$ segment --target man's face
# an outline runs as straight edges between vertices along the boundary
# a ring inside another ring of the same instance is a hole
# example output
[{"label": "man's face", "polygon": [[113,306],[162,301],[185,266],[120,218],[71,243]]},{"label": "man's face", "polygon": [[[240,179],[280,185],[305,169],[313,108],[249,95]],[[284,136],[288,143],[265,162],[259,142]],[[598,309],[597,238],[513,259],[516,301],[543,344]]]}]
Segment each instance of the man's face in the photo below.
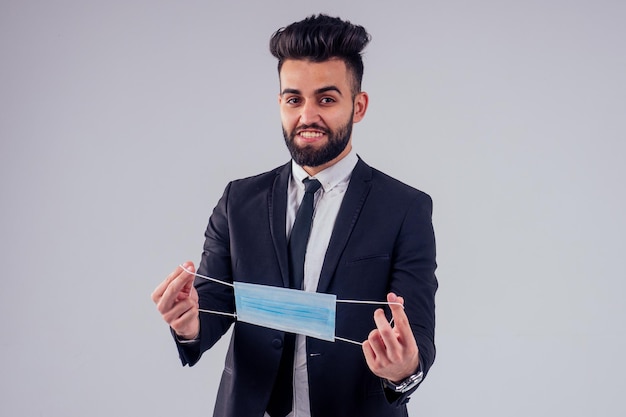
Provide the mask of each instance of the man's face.
[{"label": "man's face", "polygon": [[287,60],[283,63],[280,73],[281,90],[279,96],[279,101],[282,124],[285,141],[293,159],[312,175],[332,165],[347,155],[351,149],[351,139],[352,125],[363,118],[367,105],[367,95],[362,92],[353,97],[351,77],[343,61],[337,58],[322,62],[313,62],[305,60]]}]

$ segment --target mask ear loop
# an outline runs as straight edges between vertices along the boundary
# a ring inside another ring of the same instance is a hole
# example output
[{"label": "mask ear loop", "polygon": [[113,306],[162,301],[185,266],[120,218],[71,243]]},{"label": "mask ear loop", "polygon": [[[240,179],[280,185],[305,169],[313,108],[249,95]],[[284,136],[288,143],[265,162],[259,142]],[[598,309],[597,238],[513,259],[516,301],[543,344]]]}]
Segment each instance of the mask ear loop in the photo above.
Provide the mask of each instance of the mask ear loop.
[{"label": "mask ear loop", "polygon": [[[363,304],[376,305],[400,305],[404,310],[404,304],[397,302],[385,302],[377,301],[355,300],[343,300],[337,299],[336,302],[339,303]],[[364,344],[361,342],[355,341],[348,339],[335,336],[335,339],[346,342],[361,346]],[[393,316],[389,323],[393,328]]]},{"label": "mask ear loop", "polygon": [[[400,305],[404,310],[404,304],[397,302],[369,301],[365,300],[343,300],[337,299],[336,303],[364,304],[373,305]],[[180,266],[184,271],[197,277],[215,282],[221,284],[229,286],[234,288],[234,284],[214,278],[206,276],[193,272],[186,268],[181,264]],[[237,318],[237,312],[233,313],[222,312],[204,309],[198,309],[199,312],[228,316]],[[341,337],[335,336],[335,339],[341,341],[362,346],[362,342],[355,341]],[[389,324],[393,325],[393,316]]]},{"label": "mask ear loop", "polygon": [[[184,271],[197,277],[201,278],[221,284],[229,286],[234,288],[234,284],[233,284],[220,280],[210,277],[195,273],[186,268],[182,264],[178,266],[180,266]],[[203,309],[198,309],[199,312],[214,314],[228,316],[232,317],[237,318],[236,312],[234,313],[223,312],[211,310]]]}]

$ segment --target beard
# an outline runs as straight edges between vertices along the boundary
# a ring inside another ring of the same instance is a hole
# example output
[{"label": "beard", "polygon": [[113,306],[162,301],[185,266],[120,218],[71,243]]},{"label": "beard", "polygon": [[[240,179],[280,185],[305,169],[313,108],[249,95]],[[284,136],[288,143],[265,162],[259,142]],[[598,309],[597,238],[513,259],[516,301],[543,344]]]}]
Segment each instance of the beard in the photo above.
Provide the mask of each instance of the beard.
[{"label": "beard", "polygon": [[[301,166],[316,167],[331,161],[337,157],[343,152],[350,140],[353,123],[353,116],[351,115],[348,123],[334,131],[320,126],[316,124],[308,125],[302,125],[288,133],[283,126],[283,134],[286,145],[294,161]],[[324,132],[328,139],[327,143],[320,148],[310,145],[298,146],[295,141],[295,137],[298,131],[304,129],[316,129]]]}]

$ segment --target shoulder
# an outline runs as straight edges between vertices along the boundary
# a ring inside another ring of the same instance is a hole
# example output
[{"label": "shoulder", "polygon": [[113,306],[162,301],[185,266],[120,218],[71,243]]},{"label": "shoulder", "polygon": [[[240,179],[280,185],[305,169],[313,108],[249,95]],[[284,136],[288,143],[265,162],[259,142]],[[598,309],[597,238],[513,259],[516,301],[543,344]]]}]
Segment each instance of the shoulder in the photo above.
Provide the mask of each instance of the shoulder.
[{"label": "shoulder", "polygon": [[259,174],[247,177],[236,179],[230,182],[228,186],[232,190],[237,190],[248,191],[256,189],[266,189],[274,184],[277,179],[283,178],[288,179],[290,171],[290,164],[289,163]]},{"label": "shoulder", "polygon": [[286,164],[268,171],[252,176],[242,178],[231,181],[227,186],[224,195],[231,202],[249,202],[253,201],[260,202],[259,198],[267,198],[267,195],[277,189],[287,188],[286,187],[290,172],[290,163]]},{"label": "shoulder", "polygon": [[363,181],[368,182],[371,186],[371,192],[380,199],[387,199],[396,203],[401,202],[412,203],[419,202],[432,207],[432,199],[428,194],[389,175],[377,169],[370,166],[360,159],[354,172],[353,179],[357,181]]}]

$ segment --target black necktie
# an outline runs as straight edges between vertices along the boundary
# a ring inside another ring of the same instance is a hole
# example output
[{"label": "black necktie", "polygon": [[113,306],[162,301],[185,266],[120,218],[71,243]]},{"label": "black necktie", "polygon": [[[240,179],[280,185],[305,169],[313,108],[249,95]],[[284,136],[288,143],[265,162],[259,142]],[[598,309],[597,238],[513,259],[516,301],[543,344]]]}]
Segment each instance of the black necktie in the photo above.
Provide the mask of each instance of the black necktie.
[{"label": "black necktie", "polygon": [[[304,273],[304,260],[312,222],[314,195],[321,185],[318,180],[304,179],[305,193],[297,213],[291,233],[289,243],[289,253],[290,287],[294,289],[303,289]],[[266,408],[271,417],[284,417],[292,410],[293,398],[293,372],[295,344],[295,334],[286,333],[283,344],[283,351],[278,373],[269,402]]]},{"label": "black necktie", "polygon": [[291,233],[289,241],[290,286],[294,289],[303,289],[304,273],[304,263],[307,245],[310,233],[312,223],[314,195],[321,185],[319,181],[315,179],[307,179],[303,180],[305,187],[305,193],[297,213]]}]

